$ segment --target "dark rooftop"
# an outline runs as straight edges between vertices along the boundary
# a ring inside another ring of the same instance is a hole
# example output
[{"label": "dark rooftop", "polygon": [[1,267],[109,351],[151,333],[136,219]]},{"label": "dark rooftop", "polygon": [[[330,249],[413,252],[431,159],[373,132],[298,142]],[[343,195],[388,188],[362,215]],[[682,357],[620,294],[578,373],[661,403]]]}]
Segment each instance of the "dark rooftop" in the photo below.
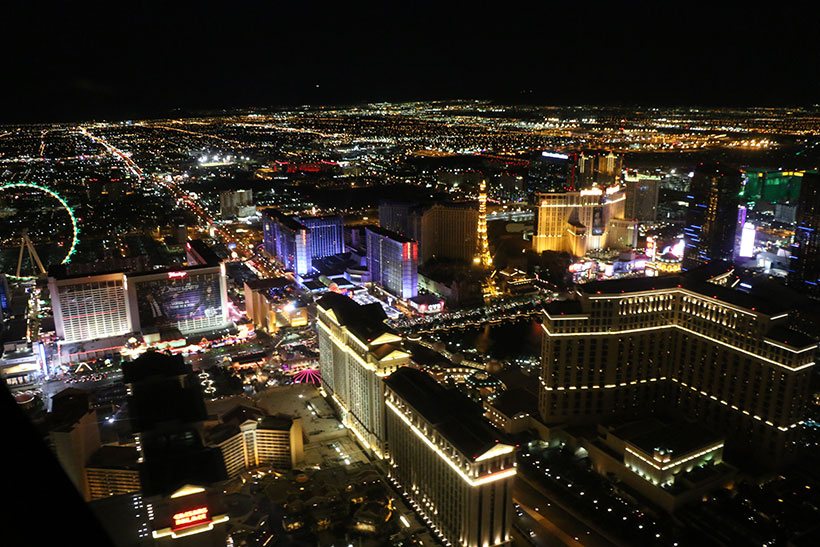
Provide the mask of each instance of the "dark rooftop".
[{"label": "dark rooftop", "polygon": [[509,417],[513,417],[520,414],[527,414],[538,417],[538,410],[537,397],[529,391],[519,388],[514,388],[502,392],[492,401],[491,405],[504,415]]},{"label": "dark rooftop", "polygon": [[788,305],[759,296],[754,296],[723,286],[707,281],[730,270],[731,266],[724,262],[716,261],[678,275],[651,277],[628,278],[591,282],[579,285],[578,290],[587,294],[613,294],[668,289],[679,287],[731,304],[767,315],[775,315],[786,312],[790,309]]},{"label": "dark rooftop", "polygon": [[414,242],[414,240],[403,235],[388,229],[375,225],[368,225],[365,229],[369,231],[379,235],[401,243]]},{"label": "dark rooftop", "polygon": [[209,445],[217,445],[232,437],[241,431],[239,427],[234,423],[221,423],[204,431],[205,442]]},{"label": "dark rooftop", "polygon": [[70,431],[76,423],[90,411],[91,405],[91,394],[87,391],[76,388],[66,388],[52,396],[52,411],[48,414],[47,425],[48,429],[52,431]]},{"label": "dark rooftop", "polygon": [[315,224],[321,221],[330,220],[342,222],[343,218],[339,215],[334,215],[331,214],[327,215],[301,216],[297,218],[305,225],[309,227],[311,224]]},{"label": "dark rooftop", "polygon": [[259,423],[259,429],[275,430],[286,431],[290,429],[293,424],[293,419],[286,416],[279,415],[275,416],[265,416]]},{"label": "dark rooftop", "polygon": [[193,252],[202,260],[201,264],[213,266],[219,265],[220,260],[216,253],[203,241],[200,239],[194,239],[187,242],[187,244],[192,252]]},{"label": "dark rooftop", "polygon": [[576,300],[555,300],[546,304],[545,309],[549,315],[553,316],[562,315],[574,315],[581,314],[582,310],[580,302]]},{"label": "dark rooftop", "polygon": [[817,343],[817,338],[813,338],[803,333],[790,329],[785,326],[777,326],[766,332],[766,338],[782,343],[795,348],[802,348],[813,345]]},{"label": "dark rooftop", "polygon": [[723,437],[700,425],[688,422],[667,423],[652,418],[650,419],[627,423],[613,429],[612,434],[634,445],[645,453],[652,454],[657,447],[671,451],[673,459],[722,441]]},{"label": "dark rooftop", "polygon": [[498,443],[507,441],[504,435],[489,424],[483,417],[481,407],[469,399],[458,390],[445,388],[424,371],[408,367],[401,367],[384,381],[388,387],[403,399],[428,421],[437,431],[465,456],[473,460],[481,455]]},{"label": "dark rooftop", "polygon": [[290,229],[296,231],[308,228],[300,222],[294,217],[283,212],[277,209],[262,209],[262,215],[270,218]]},{"label": "dark rooftop", "polygon": [[135,360],[128,362],[122,362],[123,382],[127,384],[142,381],[154,377],[169,377],[186,375],[192,372],[191,367],[185,363],[183,357],[179,355],[170,356],[170,355],[153,352],[147,352]]},{"label": "dark rooftop", "polygon": [[266,415],[264,411],[257,408],[240,404],[225,412],[220,418],[223,423],[231,423],[238,425],[249,420],[257,420],[262,418]]},{"label": "dark rooftop", "polygon": [[333,311],[341,325],[345,326],[355,335],[363,341],[369,342],[386,333],[394,333],[396,332],[385,323],[387,317],[381,305],[376,303],[361,305],[346,296],[333,292],[326,292],[317,301],[317,305],[323,309]]},{"label": "dark rooftop", "polygon": [[612,294],[676,288],[675,287],[682,286],[682,277],[677,275],[671,276],[649,277],[624,278],[600,281],[594,281],[578,285],[578,290],[587,294]]},{"label": "dark rooftop", "polygon": [[133,446],[106,445],[101,447],[92,455],[87,464],[87,467],[113,469],[121,469],[138,470],[138,450]]}]

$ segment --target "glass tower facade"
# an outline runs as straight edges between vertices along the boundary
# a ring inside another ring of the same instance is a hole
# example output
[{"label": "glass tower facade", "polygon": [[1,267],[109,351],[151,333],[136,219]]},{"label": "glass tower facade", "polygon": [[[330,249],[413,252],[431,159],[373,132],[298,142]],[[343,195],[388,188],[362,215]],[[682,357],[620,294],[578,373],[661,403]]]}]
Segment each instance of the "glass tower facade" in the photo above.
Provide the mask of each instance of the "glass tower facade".
[{"label": "glass tower facade", "polygon": [[690,269],[713,260],[732,260],[738,216],[738,210],[742,177],[739,171],[716,164],[702,165],[697,167],[693,174],[690,186],[690,192],[685,196],[688,206],[684,231],[686,245],[684,254],[683,269]]},{"label": "glass tower facade", "polygon": [[791,257],[788,281],[790,285],[799,290],[816,295],[820,295],[820,172],[806,172],[803,178],[797,212],[797,225],[793,242],[791,246]]}]

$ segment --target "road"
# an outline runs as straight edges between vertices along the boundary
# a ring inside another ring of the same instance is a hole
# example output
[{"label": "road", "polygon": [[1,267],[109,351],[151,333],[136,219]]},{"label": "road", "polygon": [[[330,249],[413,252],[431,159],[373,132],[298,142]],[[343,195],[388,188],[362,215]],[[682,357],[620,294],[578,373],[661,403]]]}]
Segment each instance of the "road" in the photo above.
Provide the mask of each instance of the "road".
[{"label": "road", "polygon": [[[235,252],[242,258],[248,261],[248,265],[263,275],[259,277],[270,277],[286,275],[283,271],[271,261],[256,252],[256,242],[252,241],[247,235],[234,231],[231,227],[218,224],[203,206],[194,199],[190,193],[179,187],[173,179],[157,176],[150,176],[151,182],[163,187],[174,197],[178,205],[185,207],[196,216],[202,226],[209,229],[225,243],[236,243]],[[115,147],[104,138],[93,134],[86,127],[79,127],[80,131],[87,137],[101,145],[113,155],[117,156],[136,177],[143,181],[146,177],[145,171],[133,161],[128,153]]]},{"label": "road", "polygon": [[520,476],[516,476],[513,486],[513,500],[520,505],[525,514],[532,518],[532,522],[537,524],[538,528],[532,528],[539,536],[546,538],[554,544],[576,547],[584,546],[599,547],[610,547],[614,544],[594,530],[589,526],[566,511],[533,487]]}]

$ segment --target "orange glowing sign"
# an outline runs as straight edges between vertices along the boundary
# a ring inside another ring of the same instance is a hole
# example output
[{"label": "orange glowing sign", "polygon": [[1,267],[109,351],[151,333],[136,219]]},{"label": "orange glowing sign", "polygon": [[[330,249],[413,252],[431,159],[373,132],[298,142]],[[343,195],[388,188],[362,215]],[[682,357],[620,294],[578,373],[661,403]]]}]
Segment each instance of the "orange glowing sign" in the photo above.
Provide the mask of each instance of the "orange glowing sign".
[{"label": "orange glowing sign", "polygon": [[175,531],[204,523],[208,523],[212,520],[209,516],[209,512],[208,507],[202,506],[182,512],[174,514],[172,518],[173,520],[172,530]]}]

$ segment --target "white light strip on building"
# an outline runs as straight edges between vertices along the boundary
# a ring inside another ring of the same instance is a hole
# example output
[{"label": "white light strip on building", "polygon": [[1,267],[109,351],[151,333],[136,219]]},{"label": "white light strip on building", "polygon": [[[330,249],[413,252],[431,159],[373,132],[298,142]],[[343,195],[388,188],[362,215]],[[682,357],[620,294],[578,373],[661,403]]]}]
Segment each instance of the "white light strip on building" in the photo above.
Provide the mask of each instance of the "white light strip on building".
[{"label": "white light strip on building", "polygon": [[816,349],[817,345],[808,346],[798,350],[793,348],[771,340],[764,338],[763,340],[764,342],[773,346],[787,350],[793,353],[802,353],[806,351],[810,351]]},{"label": "white light strip on building", "polygon": [[493,473],[474,479],[465,474],[458,464],[453,461],[417,428],[391,401],[385,400],[387,407],[391,409],[411,430],[418,437],[456,472],[466,482],[473,487],[479,486],[514,476],[517,470],[513,467]]},{"label": "white light strip on building", "polygon": [[674,461],[662,466],[657,465],[656,463],[644,457],[644,456],[628,447],[625,447],[626,452],[630,453],[658,470],[663,471],[677,466],[696,458],[717,450],[724,447],[724,443],[723,442],[687,457],[676,461]]},{"label": "white light strip on building", "polygon": [[579,200],[579,203],[542,203],[537,206],[540,208],[576,208],[604,206],[626,200],[625,196],[622,196],[613,200],[609,200],[599,204],[596,200]]},{"label": "white light strip on building", "polygon": [[[749,411],[739,409],[736,405],[727,402],[723,400],[718,400],[716,397],[708,396],[712,399],[722,404],[753,418],[781,431],[787,431],[801,424],[803,422],[798,422],[791,424],[788,426],[776,426],[771,422],[767,420],[763,420],[760,416],[755,415],[751,415]],[[698,393],[703,393],[696,388],[685,383],[675,378],[669,378],[673,381],[689,389]]]},{"label": "white light strip on building", "polygon": [[588,331],[564,333],[554,333],[549,331],[546,325],[542,323],[542,327],[546,334],[551,337],[567,337],[592,336],[615,335],[651,331],[669,329],[676,325],[671,324],[658,326],[608,331]]},{"label": "white light strip on building", "polygon": [[618,384],[594,385],[590,386],[586,385],[578,386],[570,386],[566,387],[562,386],[555,387],[549,386],[542,380],[540,381],[545,391],[551,391],[580,390],[611,389],[633,385],[641,384],[645,384],[649,382],[654,382],[668,379],[664,376],[656,377],[638,380],[634,380],[627,382],[622,382]]},{"label": "white light strip on building", "polygon": [[650,327],[608,331],[583,332],[573,333],[556,333],[550,332],[545,324],[541,325],[547,336],[554,337],[601,336],[626,334],[667,329],[672,328],[677,328],[694,335],[724,346],[768,363],[782,368],[790,372],[796,372],[813,366],[815,362],[810,362],[793,368],[765,357],[706,335],[676,324],[672,324]]},{"label": "white light strip on building", "polygon": [[589,319],[590,315],[588,314],[569,314],[565,316],[551,316],[548,312],[544,311],[544,313],[549,319],[553,321],[568,320],[572,320]]},{"label": "white light strip on building", "polygon": [[815,363],[811,362],[792,368],[765,357],[756,354],[723,341],[713,338],[709,336],[689,329],[679,325],[674,325],[675,327],[692,334],[719,344],[734,350],[745,354],[782,368],[786,369],[787,371],[794,372],[808,368],[814,365]]},{"label": "white light strip on building", "polygon": [[702,302],[729,308],[744,314],[751,316],[755,316],[758,314],[733,305],[721,300],[710,298],[701,293],[696,292],[677,286],[679,287],[671,287],[664,289],[652,289],[644,291],[616,294],[617,295],[588,295],[589,299],[599,300],[618,299],[624,299],[636,297],[667,295],[677,293],[681,293],[694,298]]}]

